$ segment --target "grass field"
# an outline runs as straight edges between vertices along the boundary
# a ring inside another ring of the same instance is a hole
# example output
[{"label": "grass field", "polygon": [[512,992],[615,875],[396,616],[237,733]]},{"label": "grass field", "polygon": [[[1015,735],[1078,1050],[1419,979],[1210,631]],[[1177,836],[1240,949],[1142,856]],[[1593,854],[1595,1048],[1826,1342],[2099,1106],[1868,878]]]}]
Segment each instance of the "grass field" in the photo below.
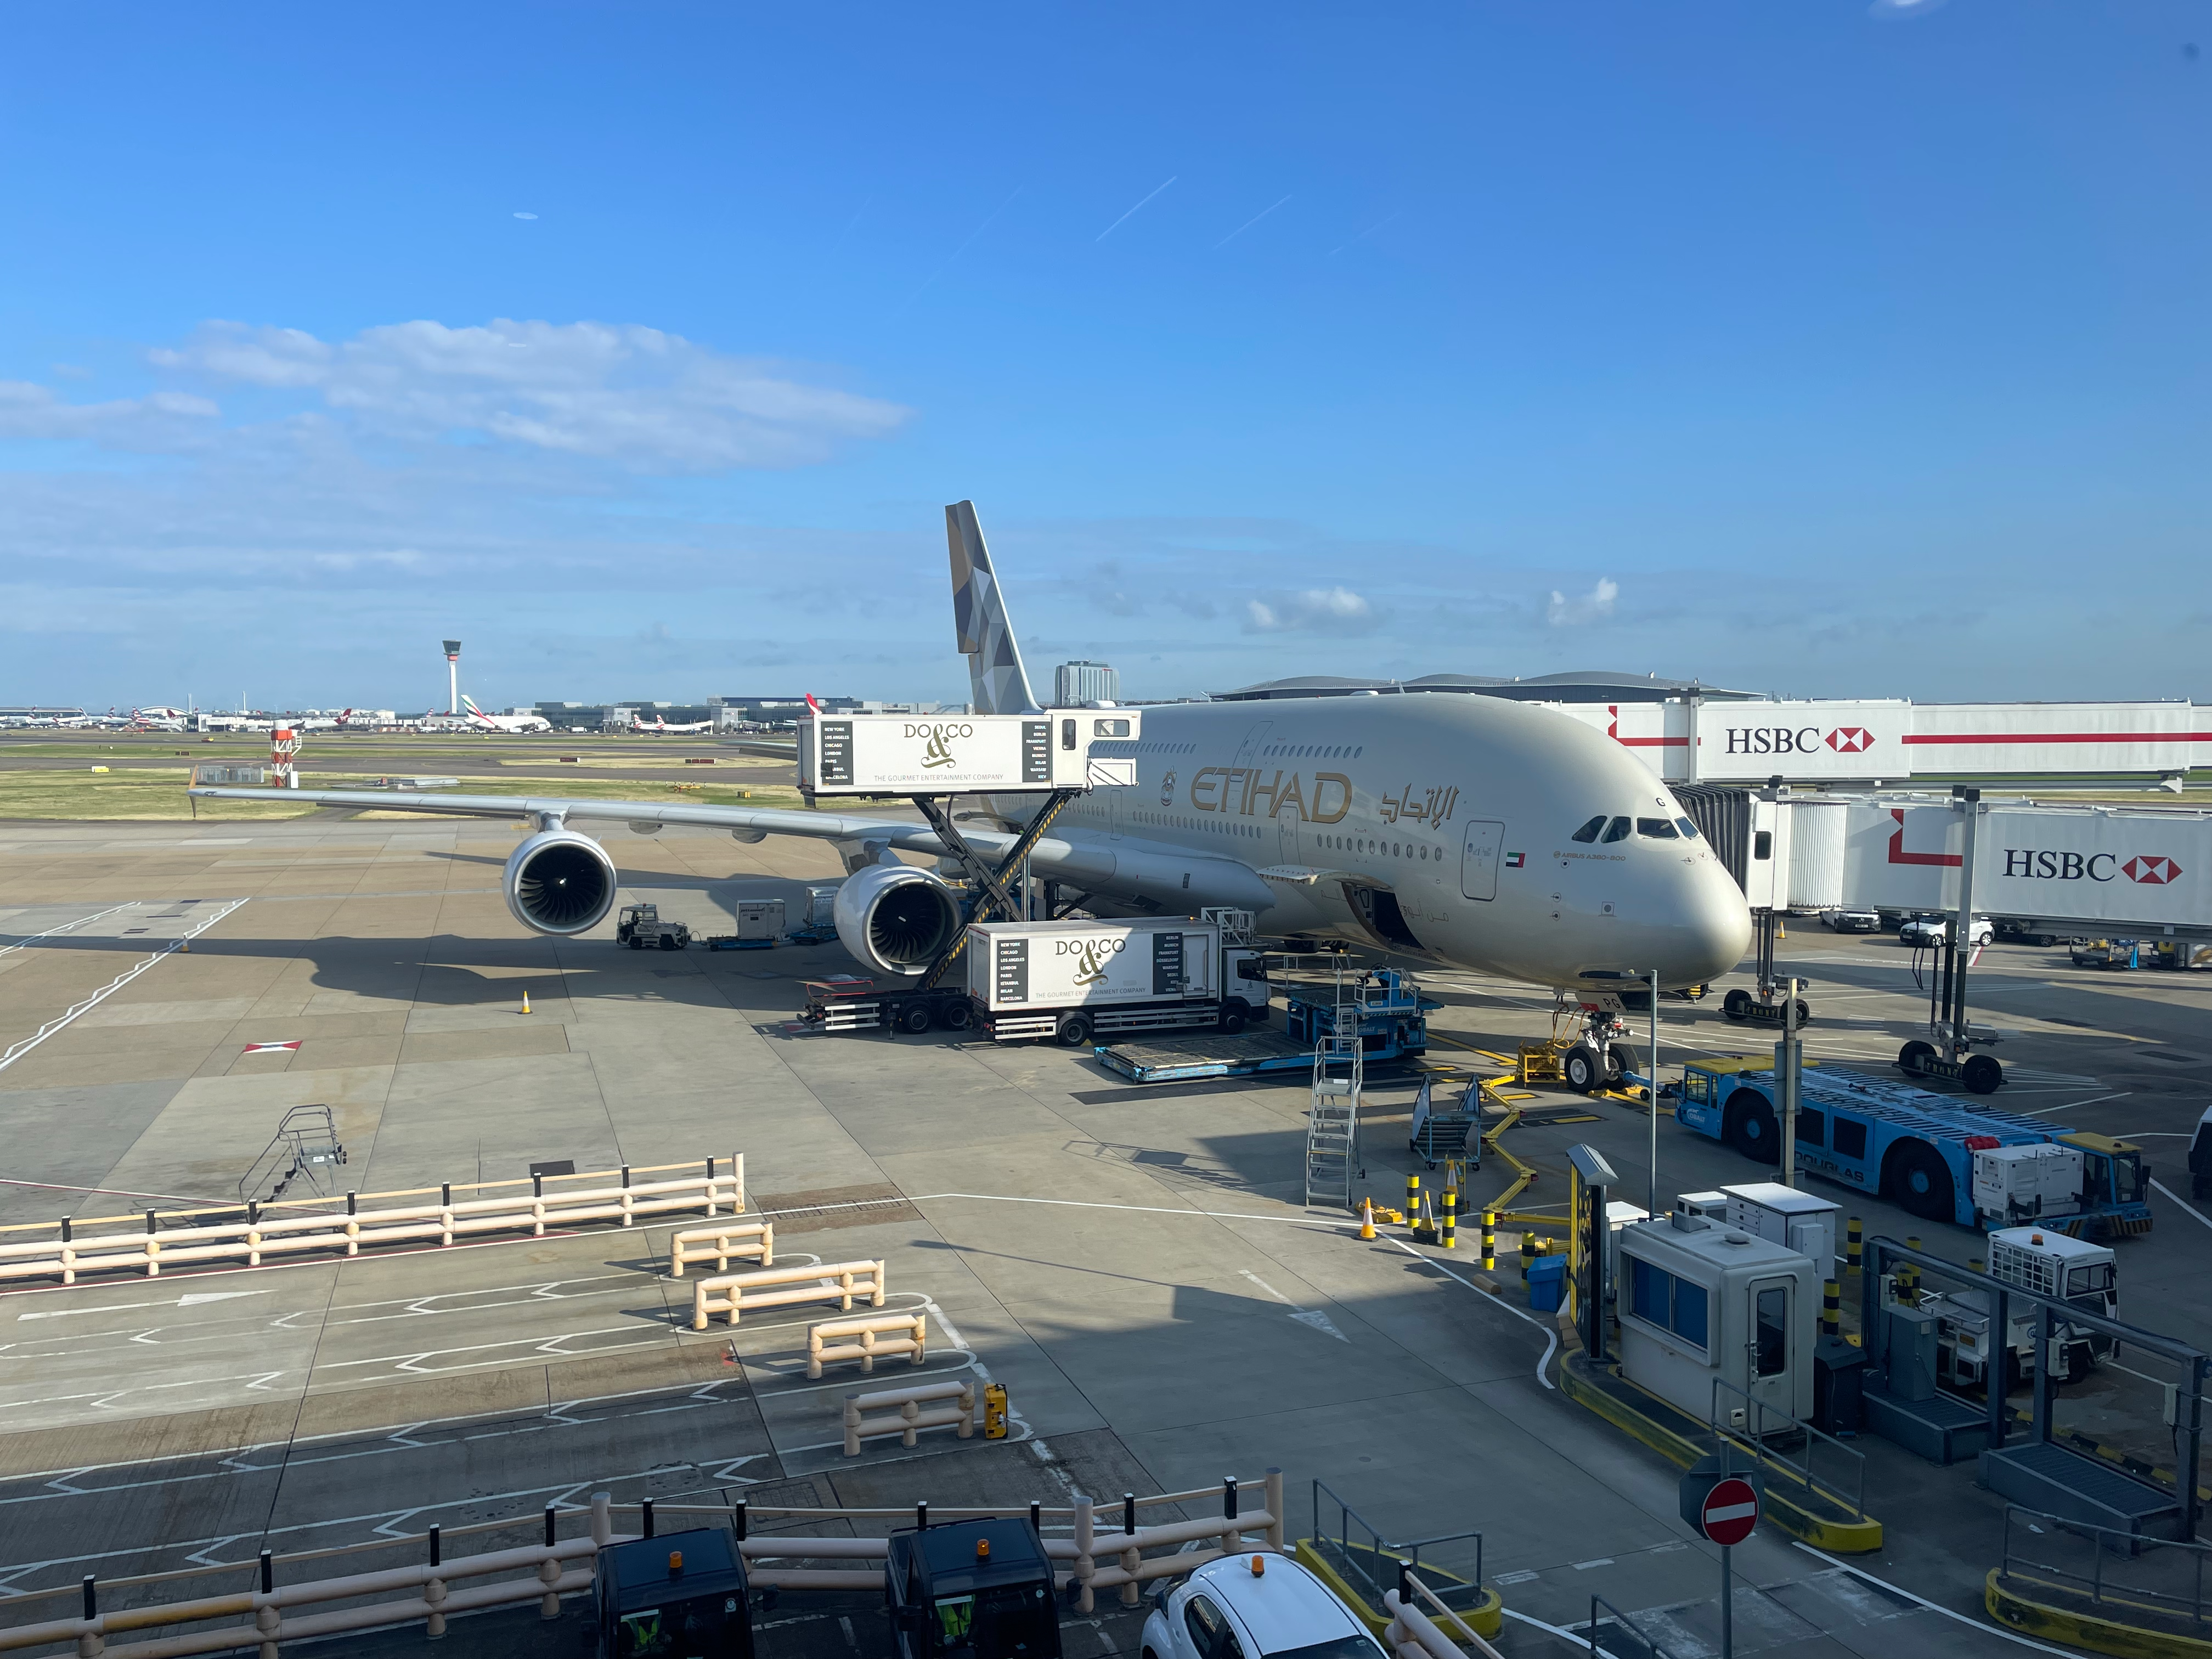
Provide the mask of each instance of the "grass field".
[{"label": "grass field", "polygon": [[[319,810],[313,803],[293,800],[271,789],[268,799],[197,799],[185,794],[190,768],[142,768],[100,775],[88,770],[97,761],[65,770],[0,770],[0,819],[105,821],[198,819],[215,821],[296,818]],[[556,794],[584,799],[789,807],[803,805],[795,788],[766,786],[746,788],[720,781],[679,788],[672,784],[637,780],[601,781],[580,775],[573,780],[482,778],[466,781],[457,793],[507,797]],[[308,787],[334,789],[358,788],[375,774],[318,773]],[[418,749],[405,757],[416,770],[429,758]]]}]

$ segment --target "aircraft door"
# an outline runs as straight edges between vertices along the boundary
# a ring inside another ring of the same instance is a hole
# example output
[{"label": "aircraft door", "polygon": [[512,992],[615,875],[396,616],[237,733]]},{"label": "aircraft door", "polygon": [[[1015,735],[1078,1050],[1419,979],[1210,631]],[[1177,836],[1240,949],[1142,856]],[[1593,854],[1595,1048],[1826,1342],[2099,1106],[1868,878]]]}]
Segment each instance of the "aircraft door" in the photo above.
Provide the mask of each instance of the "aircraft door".
[{"label": "aircraft door", "polygon": [[1495,898],[1504,828],[1499,821],[1474,820],[1467,825],[1462,854],[1462,890],[1465,898],[1489,902]]},{"label": "aircraft door", "polygon": [[1802,1357],[1794,1352],[1792,1304],[1797,1286],[1790,1279],[1753,1281],[1748,1287],[1746,1378],[1747,1392],[1771,1412],[1796,1416],[1796,1370]]}]

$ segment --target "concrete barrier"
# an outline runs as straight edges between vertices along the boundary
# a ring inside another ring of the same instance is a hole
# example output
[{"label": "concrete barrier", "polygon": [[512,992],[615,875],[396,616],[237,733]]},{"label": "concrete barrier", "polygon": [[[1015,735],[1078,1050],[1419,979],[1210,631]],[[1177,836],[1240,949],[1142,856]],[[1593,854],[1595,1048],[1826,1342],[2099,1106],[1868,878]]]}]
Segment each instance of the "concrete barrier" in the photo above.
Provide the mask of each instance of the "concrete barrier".
[{"label": "concrete barrier", "polygon": [[165,1267],[228,1263],[258,1267],[269,1257],[319,1252],[355,1256],[364,1248],[434,1241],[442,1248],[463,1237],[507,1232],[541,1237],[548,1231],[592,1221],[615,1221],[628,1228],[641,1218],[693,1210],[742,1212],[744,1200],[744,1154],[737,1154],[729,1174],[708,1173],[656,1181],[632,1182],[633,1170],[599,1173],[592,1180],[618,1174],[622,1184],[544,1191],[544,1182],[471,1183],[533,1189],[454,1202],[451,1185],[437,1190],[437,1202],[365,1206],[360,1200],[415,1197],[416,1193],[347,1194],[345,1212],[298,1213],[296,1206],[247,1206],[246,1220],[198,1224],[195,1216],[239,1212],[208,1211],[168,1212],[170,1225],[161,1225],[162,1212],[149,1211],[141,1230],[76,1237],[74,1225],[59,1224],[58,1238],[0,1243],[0,1280],[46,1279],[73,1285],[81,1274],[128,1272],[156,1278]]},{"label": "concrete barrier", "polygon": [[[961,1439],[972,1437],[975,1416],[975,1395],[972,1378],[846,1397],[843,1413],[844,1453],[848,1456],[860,1455],[862,1439],[899,1433],[904,1448],[915,1448],[919,1429],[952,1426]],[[927,1401],[948,1399],[957,1401],[957,1406],[931,1410],[922,1409]],[[897,1415],[870,1418],[866,1412],[895,1407]]]},{"label": "concrete barrier", "polygon": [[[808,1378],[820,1379],[825,1364],[860,1360],[864,1375],[872,1373],[876,1358],[908,1355],[915,1367],[923,1364],[926,1356],[927,1316],[918,1310],[912,1314],[892,1314],[818,1323],[809,1328]],[[829,1342],[836,1338],[854,1338],[854,1341],[833,1346]]]},{"label": "concrete barrier", "polygon": [[712,1313],[726,1313],[729,1325],[738,1324],[742,1309],[787,1305],[820,1300],[838,1300],[842,1311],[850,1312],[856,1297],[867,1297],[874,1306],[882,1307],[885,1293],[884,1264],[880,1261],[860,1261],[716,1276],[695,1281],[692,1328],[706,1330]]},{"label": "concrete barrier", "polygon": [[672,1277],[683,1278],[687,1264],[713,1257],[718,1273],[726,1267],[731,1256],[752,1256],[764,1267],[773,1266],[774,1222],[765,1220],[756,1222],[735,1222],[723,1226],[683,1230],[671,1237]]}]

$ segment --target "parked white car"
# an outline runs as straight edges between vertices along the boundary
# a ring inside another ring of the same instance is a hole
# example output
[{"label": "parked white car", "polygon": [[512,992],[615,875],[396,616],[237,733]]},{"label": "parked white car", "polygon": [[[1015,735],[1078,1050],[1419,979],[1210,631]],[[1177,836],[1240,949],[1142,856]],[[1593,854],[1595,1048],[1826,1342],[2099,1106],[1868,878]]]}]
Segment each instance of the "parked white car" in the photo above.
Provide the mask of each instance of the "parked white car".
[{"label": "parked white car", "polygon": [[[1948,939],[1951,922],[1948,917],[1936,916],[1909,920],[1899,927],[1899,935],[1901,942],[1917,948],[1943,945]],[[1982,946],[1990,943],[1994,936],[1994,925],[1988,916],[1974,916],[1970,921],[1968,927],[1970,946]]]},{"label": "parked white car", "polygon": [[1146,1620],[1142,1639],[1144,1659],[1388,1659],[1383,1648],[1313,1574],[1289,1557],[1264,1553],[1227,1558],[1197,1569]]},{"label": "parked white car", "polygon": [[1878,912],[1871,908],[1846,907],[1826,910],[1821,915],[1822,922],[1832,931],[1840,933],[1875,933],[1881,930],[1881,921]]}]

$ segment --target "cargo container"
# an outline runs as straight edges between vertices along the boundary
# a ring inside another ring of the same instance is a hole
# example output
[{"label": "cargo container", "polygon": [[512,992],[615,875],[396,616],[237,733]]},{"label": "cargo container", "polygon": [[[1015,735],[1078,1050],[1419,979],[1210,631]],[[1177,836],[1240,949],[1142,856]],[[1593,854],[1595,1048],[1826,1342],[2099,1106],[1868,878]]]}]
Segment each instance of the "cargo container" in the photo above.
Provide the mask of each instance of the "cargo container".
[{"label": "cargo container", "polygon": [[1249,944],[1224,944],[1219,924],[1181,917],[1109,921],[1000,922],[970,926],[964,953],[967,994],[977,1024],[996,1041],[1050,1039],[1071,1047],[1085,1046],[1096,1033],[1206,1027],[1232,1033],[1267,1014],[1270,989],[1261,951]]}]

